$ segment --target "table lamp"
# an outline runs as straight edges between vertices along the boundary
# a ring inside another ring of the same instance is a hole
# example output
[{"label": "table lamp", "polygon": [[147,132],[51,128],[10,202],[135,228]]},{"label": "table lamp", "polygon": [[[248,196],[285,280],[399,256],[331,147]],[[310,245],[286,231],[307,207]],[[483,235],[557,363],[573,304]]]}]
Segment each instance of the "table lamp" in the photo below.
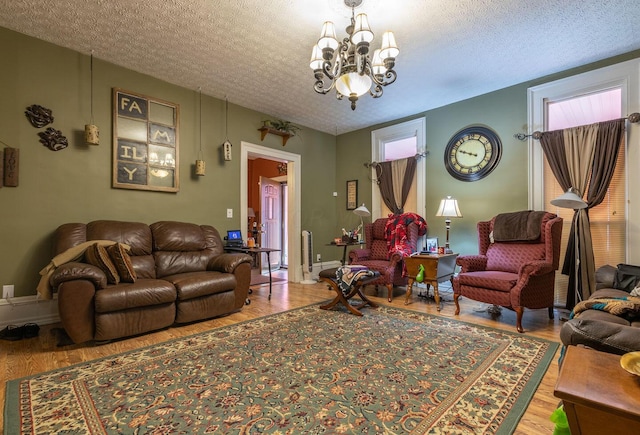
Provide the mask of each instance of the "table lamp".
[{"label": "table lamp", "polygon": [[449,239],[451,220],[450,218],[453,217],[459,218],[463,217],[458,206],[457,200],[452,198],[451,196],[447,196],[447,197],[441,200],[440,204],[435,216],[438,217],[446,217],[445,223],[446,225],[446,238],[445,253],[452,253],[449,243]]},{"label": "table lamp", "polygon": [[[578,190],[571,186],[564,194],[550,201],[551,204],[558,207],[577,210],[587,208],[588,204],[578,195]],[[575,257],[575,265],[574,288],[575,299],[574,304],[576,304],[583,299],[579,290],[578,274],[579,272],[580,257],[578,241],[578,232],[577,223],[574,222],[574,235]]]},{"label": "table lamp", "polygon": [[371,216],[371,213],[365,205],[364,202],[360,207],[356,208],[353,212],[357,215],[360,216],[361,222],[361,234],[363,235],[362,240],[363,242],[364,240],[364,229],[363,218],[366,217]]}]

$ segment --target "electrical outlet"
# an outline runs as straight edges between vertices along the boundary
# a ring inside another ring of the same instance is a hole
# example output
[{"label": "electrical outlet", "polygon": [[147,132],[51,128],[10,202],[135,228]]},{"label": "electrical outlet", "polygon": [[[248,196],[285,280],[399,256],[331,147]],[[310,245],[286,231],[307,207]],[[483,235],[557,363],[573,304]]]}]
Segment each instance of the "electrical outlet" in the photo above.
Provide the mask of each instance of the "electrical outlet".
[{"label": "electrical outlet", "polygon": [[321,262],[321,254],[317,254],[317,262]]},{"label": "electrical outlet", "polygon": [[9,299],[14,298],[14,285],[3,285],[3,299]]},{"label": "electrical outlet", "polygon": [[227,211],[227,218],[233,218],[233,209],[228,208]]}]

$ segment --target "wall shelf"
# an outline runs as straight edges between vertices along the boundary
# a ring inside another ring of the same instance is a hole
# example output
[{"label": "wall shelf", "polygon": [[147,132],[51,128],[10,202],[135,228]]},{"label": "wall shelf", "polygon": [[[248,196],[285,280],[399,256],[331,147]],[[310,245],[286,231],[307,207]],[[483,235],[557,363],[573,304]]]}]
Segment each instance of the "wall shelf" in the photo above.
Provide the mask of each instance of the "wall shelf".
[{"label": "wall shelf", "polygon": [[288,139],[293,136],[291,135],[293,134],[285,132],[275,129],[264,126],[258,129],[261,133],[261,140],[264,140],[265,137],[268,133],[280,136],[282,137],[282,145],[285,146]]}]

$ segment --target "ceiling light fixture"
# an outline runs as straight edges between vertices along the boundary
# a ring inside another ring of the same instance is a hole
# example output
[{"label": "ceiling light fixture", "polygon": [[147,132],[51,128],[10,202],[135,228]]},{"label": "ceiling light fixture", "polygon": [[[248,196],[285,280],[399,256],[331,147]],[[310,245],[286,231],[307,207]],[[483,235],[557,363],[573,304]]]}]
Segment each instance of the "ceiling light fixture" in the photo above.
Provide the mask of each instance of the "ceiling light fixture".
[{"label": "ceiling light fixture", "polygon": [[198,88],[199,96],[199,128],[200,132],[199,141],[199,149],[198,156],[195,163],[195,171],[196,175],[201,176],[205,176],[206,172],[206,167],[205,162],[203,158],[202,143],[202,94],[201,87]]},{"label": "ceiling light fixture", "polygon": [[317,93],[325,94],[335,88],[338,100],[347,97],[351,103],[351,109],[355,111],[357,99],[368,91],[373,98],[382,97],[383,91],[382,87],[391,84],[396,80],[397,74],[394,70],[395,59],[399,53],[393,32],[388,31],[383,34],[381,48],[374,51],[372,60],[369,56],[369,44],[374,39],[374,35],[369,26],[367,15],[363,12],[355,16],[354,9],[361,4],[363,0],[344,0],[345,5],[353,10],[350,25],[345,29],[348,35],[341,42],[336,39],[334,22],[326,21],[323,26],[321,36],[313,49],[310,64],[316,80],[313,88]]},{"label": "ceiling light fixture", "polygon": [[90,109],[91,113],[90,118],[90,123],[85,125],[85,133],[84,135],[86,145],[99,145],[99,130],[98,126],[94,124],[93,107],[93,50],[91,50],[90,61]]}]

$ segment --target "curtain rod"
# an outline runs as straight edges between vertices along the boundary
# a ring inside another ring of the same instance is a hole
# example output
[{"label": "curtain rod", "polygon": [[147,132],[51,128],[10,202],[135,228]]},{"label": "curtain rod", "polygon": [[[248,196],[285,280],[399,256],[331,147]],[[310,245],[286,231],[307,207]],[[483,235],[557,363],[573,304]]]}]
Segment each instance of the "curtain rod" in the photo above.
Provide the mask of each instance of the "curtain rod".
[{"label": "curtain rod", "polygon": [[[518,133],[514,134],[514,138],[519,140],[524,141],[528,138],[531,137],[536,140],[539,140],[542,134],[540,131],[536,131],[528,135],[524,133]],[[634,112],[628,116],[620,119],[627,119],[631,123],[640,123],[640,113]]]},{"label": "curtain rod", "polygon": [[[423,151],[423,152],[415,154],[413,157],[417,160],[418,160],[423,157],[425,157],[429,155],[429,151]],[[377,166],[379,162],[372,161],[374,162],[366,162],[365,161],[364,166],[369,169],[369,168]],[[402,159],[397,159],[400,160]]]}]

